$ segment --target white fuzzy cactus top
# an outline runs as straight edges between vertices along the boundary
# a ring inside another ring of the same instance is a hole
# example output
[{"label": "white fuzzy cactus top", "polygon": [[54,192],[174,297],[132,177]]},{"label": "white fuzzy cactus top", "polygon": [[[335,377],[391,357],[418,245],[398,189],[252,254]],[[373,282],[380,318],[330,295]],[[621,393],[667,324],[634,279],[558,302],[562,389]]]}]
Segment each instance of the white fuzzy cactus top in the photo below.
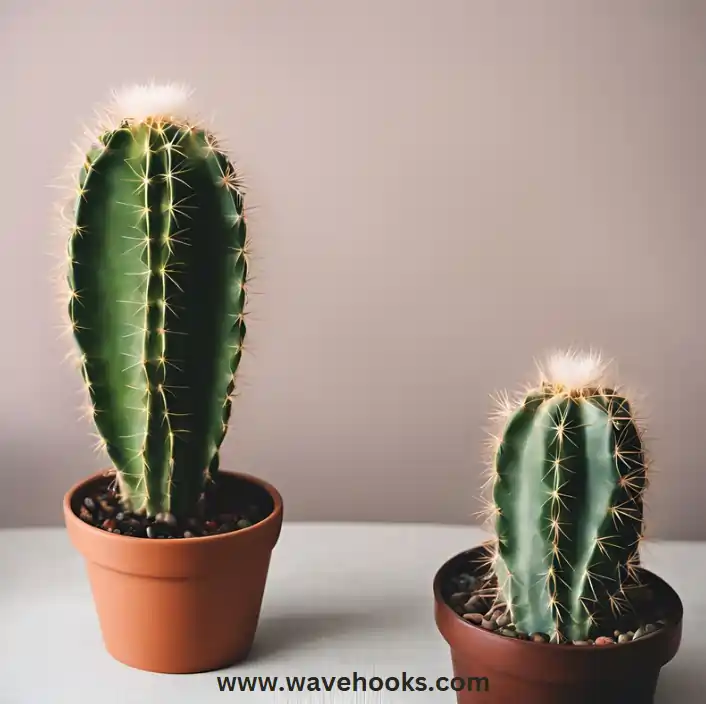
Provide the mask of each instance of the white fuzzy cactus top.
[{"label": "white fuzzy cactus top", "polygon": [[113,98],[109,110],[116,120],[131,119],[140,122],[150,118],[155,119],[168,119],[178,121],[188,121],[192,116],[192,107],[190,103],[193,91],[184,84],[170,83],[161,84],[151,83],[131,85],[113,92]]},{"label": "white fuzzy cactus top", "polygon": [[547,383],[551,385],[568,389],[579,389],[591,386],[596,387],[606,386],[606,379],[609,362],[603,360],[600,354],[592,352],[588,353],[569,351],[552,353],[544,366],[539,365],[540,377],[540,383]]}]

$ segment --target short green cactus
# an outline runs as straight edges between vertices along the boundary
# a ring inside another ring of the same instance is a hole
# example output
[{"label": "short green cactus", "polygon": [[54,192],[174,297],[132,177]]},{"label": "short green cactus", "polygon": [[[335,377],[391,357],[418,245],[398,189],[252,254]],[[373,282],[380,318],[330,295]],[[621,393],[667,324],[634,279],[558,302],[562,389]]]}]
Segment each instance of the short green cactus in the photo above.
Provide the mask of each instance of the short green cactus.
[{"label": "short green cactus", "polygon": [[517,404],[507,404],[504,430],[498,438],[492,465],[492,511],[497,540],[491,563],[501,601],[507,604],[516,627],[523,631],[548,633],[555,642],[592,638],[606,618],[616,617],[628,608],[626,586],[634,583],[640,562],[639,545],[643,530],[643,494],[647,486],[646,459],[640,432],[629,399],[601,380],[605,367],[596,355],[556,355],[537,387],[525,392]]},{"label": "short green cactus", "polygon": [[240,177],[212,134],[172,108],[189,95],[174,86],[138,86],[117,101],[126,111],[102,131],[87,154],[80,173],[69,245],[70,322],[81,353],[82,374],[89,390],[95,424],[116,469],[121,498],[129,510],[150,515],[168,511],[178,516],[192,513],[207,483],[219,468],[219,449],[227,432],[233,394],[246,331],[245,316],[248,250]]}]

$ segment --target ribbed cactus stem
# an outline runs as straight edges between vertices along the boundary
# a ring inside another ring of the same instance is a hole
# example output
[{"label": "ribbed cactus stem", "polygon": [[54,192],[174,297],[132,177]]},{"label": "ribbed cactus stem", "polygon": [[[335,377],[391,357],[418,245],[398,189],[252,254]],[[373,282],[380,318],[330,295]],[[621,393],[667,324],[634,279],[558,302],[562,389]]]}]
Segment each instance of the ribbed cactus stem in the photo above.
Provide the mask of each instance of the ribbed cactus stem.
[{"label": "ribbed cactus stem", "polygon": [[549,379],[527,394],[510,415],[495,454],[493,494],[497,548],[493,566],[502,598],[509,606],[513,620],[520,631],[549,633],[555,640],[581,640],[591,637],[605,617],[618,616],[626,607],[625,585],[634,579],[639,562],[639,544],[642,534],[643,493],[647,485],[645,458],[639,431],[629,401],[613,388],[601,385],[572,386]]},{"label": "ribbed cactus stem", "polygon": [[208,477],[218,471],[218,452],[226,433],[231,410],[231,397],[246,331],[244,316],[248,270],[243,200],[235,170],[210,133],[179,119],[159,116],[127,120],[102,135],[99,143],[88,155],[80,177],[74,227],[69,246],[70,319],[82,354],[83,372],[90,393],[96,426],[118,471],[122,497],[130,509],[152,515],[163,510],[185,515],[193,510]]}]

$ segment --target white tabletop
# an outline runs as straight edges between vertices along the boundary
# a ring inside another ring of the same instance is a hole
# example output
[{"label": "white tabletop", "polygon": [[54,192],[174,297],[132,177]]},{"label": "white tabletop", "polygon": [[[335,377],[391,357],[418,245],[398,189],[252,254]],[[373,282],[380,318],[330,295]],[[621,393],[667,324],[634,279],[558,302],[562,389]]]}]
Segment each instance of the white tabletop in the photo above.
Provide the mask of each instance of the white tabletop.
[{"label": "white tabletop", "polygon": [[[105,704],[193,704],[224,703],[230,696],[218,690],[217,675],[324,677],[359,675],[393,677],[403,672],[431,680],[452,675],[447,647],[437,630],[433,618],[432,579],[445,559],[488,538],[477,528],[422,525],[285,523],[280,540],[275,550],[255,646],[248,662],[218,673],[174,676],[139,672],[115,662],[104,652],[81,557],[73,550],[63,529],[0,530],[0,704],[73,704],[77,701]],[[674,660],[661,671],[657,704],[703,704],[706,696],[706,543],[649,543],[644,553],[645,565],[665,578],[680,594],[686,611],[682,647]],[[397,702],[455,702],[453,693],[292,693],[231,693],[240,702],[304,702],[326,704],[393,704]]]}]

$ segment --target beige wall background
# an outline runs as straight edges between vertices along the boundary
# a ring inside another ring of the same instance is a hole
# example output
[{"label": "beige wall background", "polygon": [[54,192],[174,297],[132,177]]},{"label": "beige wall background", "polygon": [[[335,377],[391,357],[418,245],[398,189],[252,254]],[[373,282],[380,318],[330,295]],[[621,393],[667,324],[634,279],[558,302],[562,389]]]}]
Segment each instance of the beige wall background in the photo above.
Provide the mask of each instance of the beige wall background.
[{"label": "beige wall background", "polygon": [[623,379],[645,393],[655,474],[648,516],[650,533],[665,538],[706,539],[704,445],[706,382],[706,234],[706,3],[695,0],[548,0],[495,2],[476,0],[313,0],[57,2],[5,0],[0,11],[1,160],[0,177],[0,352],[2,420],[0,427],[0,526],[61,524],[60,498],[72,482],[105,466],[105,459],[93,455],[90,424],[78,419],[80,376],[62,361],[67,345],[57,337],[63,319],[54,302],[49,253],[63,247],[50,235],[56,191],[46,187],[60,173],[82,123],[116,85],[153,79],[187,81],[230,144],[250,183],[251,229],[257,253],[249,355],[243,363],[243,387],[223,453],[225,466],[267,477],[283,491],[288,519],[473,522],[490,392],[515,387],[534,375],[534,358],[557,346],[591,346],[618,360]]}]

